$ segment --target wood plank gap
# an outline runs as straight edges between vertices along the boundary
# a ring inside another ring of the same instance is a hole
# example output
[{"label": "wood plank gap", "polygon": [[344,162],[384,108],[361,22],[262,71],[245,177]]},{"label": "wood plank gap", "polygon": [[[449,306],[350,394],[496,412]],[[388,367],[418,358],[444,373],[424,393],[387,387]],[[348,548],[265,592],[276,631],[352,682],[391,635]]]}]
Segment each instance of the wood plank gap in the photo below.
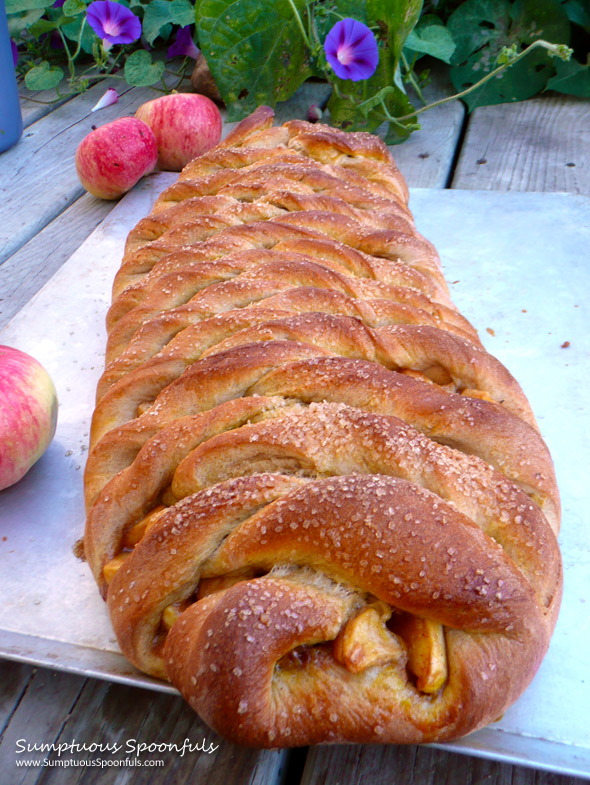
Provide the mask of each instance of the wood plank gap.
[{"label": "wood plank gap", "polygon": [[[422,129],[413,133],[408,140],[399,145],[389,146],[394,158],[410,187],[433,188],[446,188],[449,178],[449,172],[453,163],[465,116],[465,107],[459,100],[440,105],[418,116]],[[423,90],[424,99],[428,104],[453,94],[447,70],[432,60],[431,77],[430,83]],[[415,105],[419,105],[419,97],[412,93],[412,100]]]},{"label": "wood plank gap", "polygon": [[[49,219],[49,223],[55,220],[84,195],[85,189],[80,185],[65,196],[58,206],[57,210],[53,213]],[[13,255],[17,252],[32,239],[33,239],[39,235],[35,235],[32,237],[22,236],[11,249],[10,253]],[[5,259],[0,259],[0,267],[9,257]]]},{"label": "wood plank gap", "polygon": [[[60,739],[69,720],[73,712],[75,707],[88,683],[90,679],[85,679],[73,701],[64,719],[57,735],[54,740],[56,744]],[[32,785],[41,785],[43,779],[46,773],[46,769],[39,769],[39,776]],[[70,777],[70,768],[64,770],[64,774],[68,779],[68,785],[71,782]],[[78,782],[84,773],[84,769],[80,768],[77,780]],[[52,754],[52,759],[55,759],[55,754]],[[53,771],[50,768],[49,771]]]},{"label": "wood plank gap", "polygon": [[471,115],[466,109],[458,136],[456,144],[447,176],[444,185],[444,189],[451,189],[461,152],[462,147],[467,134],[469,124]]},{"label": "wood plank gap", "polygon": [[302,781],[303,776],[309,751],[308,747],[294,748],[287,751],[283,769],[279,772],[279,776],[277,781],[277,785],[299,785]]},{"label": "wood plank gap", "polygon": [[549,93],[543,96],[516,103],[507,103],[477,108],[472,114],[453,180],[453,188],[489,190],[545,191],[587,194],[590,190],[590,102],[579,98]]},{"label": "wood plank gap", "polygon": [[57,735],[55,740],[58,740],[61,736],[67,723],[69,720],[89,681],[87,677],[81,685],[76,695],[74,696],[70,706]]}]

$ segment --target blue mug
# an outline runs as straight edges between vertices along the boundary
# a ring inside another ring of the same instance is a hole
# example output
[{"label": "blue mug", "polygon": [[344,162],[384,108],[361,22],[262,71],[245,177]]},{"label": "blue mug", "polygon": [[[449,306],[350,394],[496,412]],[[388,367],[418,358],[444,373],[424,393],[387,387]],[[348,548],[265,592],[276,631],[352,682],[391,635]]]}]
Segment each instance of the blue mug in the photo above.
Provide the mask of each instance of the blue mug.
[{"label": "blue mug", "polygon": [[0,153],[13,146],[21,138],[23,127],[16,78],[4,0],[0,0]]}]

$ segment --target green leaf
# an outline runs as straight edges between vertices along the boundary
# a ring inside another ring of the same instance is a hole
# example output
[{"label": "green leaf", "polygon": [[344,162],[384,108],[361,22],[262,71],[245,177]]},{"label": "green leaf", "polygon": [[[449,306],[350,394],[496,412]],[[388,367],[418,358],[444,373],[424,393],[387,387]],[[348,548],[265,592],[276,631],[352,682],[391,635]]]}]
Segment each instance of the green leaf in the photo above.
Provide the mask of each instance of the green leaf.
[{"label": "green leaf", "polygon": [[562,5],[570,21],[581,26],[587,30],[590,30],[590,8],[588,5],[587,0],[569,0]]},{"label": "green leaf", "polygon": [[417,53],[430,55],[449,64],[451,59],[456,47],[456,46],[449,31],[435,15],[427,15],[422,17],[414,29],[409,35],[406,41],[405,47],[410,50]]},{"label": "green leaf", "polygon": [[81,13],[86,12],[87,6],[84,0],[66,0],[62,8],[64,14],[69,17],[74,17]]},{"label": "green leaf", "polygon": [[165,67],[162,61],[152,62],[151,54],[144,50],[137,50],[128,56],[125,64],[124,73],[125,78],[128,83],[133,86],[149,86],[154,84],[161,79]]},{"label": "green leaf", "polygon": [[[196,13],[197,27],[199,43],[227,108],[229,121],[234,121],[253,111],[260,104],[275,106],[277,101],[286,100],[311,74],[300,29],[290,4],[273,0],[201,0]],[[304,14],[305,0],[294,0],[299,12]]]},{"label": "green leaf", "polygon": [[422,0],[367,0],[367,17],[372,28],[375,24],[378,29],[377,37],[390,51],[392,58],[392,62],[398,62],[407,38],[418,22],[422,8]]},{"label": "green leaf", "polygon": [[145,9],[143,21],[143,34],[148,44],[151,46],[167,25],[172,24],[179,25],[183,27],[194,23],[194,9],[192,4],[187,0],[152,0]]},{"label": "green leaf", "polygon": [[12,14],[7,17],[8,23],[9,35],[14,39],[18,38],[23,31],[27,30],[30,25],[34,23],[42,17],[44,13],[44,9],[34,9],[17,14]]},{"label": "green leaf", "polygon": [[26,73],[25,78],[26,87],[31,90],[37,91],[54,89],[62,79],[64,75],[62,69],[56,66],[51,66],[47,61],[43,61],[39,65],[35,66]]},{"label": "green leaf", "polygon": [[582,97],[590,97],[590,64],[583,65],[574,60],[565,62],[561,61],[557,61],[555,65],[556,71],[556,75],[550,79],[547,84],[547,88],[566,94]]},{"label": "green leaf", "polygon": [[84,28],[82,32],[81,47],[84,52],[91,55],[93,52],[93,47],[98,39],[91,27],[85,23],[85,16],[79,15],[72,21],[62,24],[61,29],[65,36],[70,40],[77,44],[80,34],[80,29],[84,23]]},{"label": "green leaf", "polygon": [[[557,0],[517,0],[511,5],[505,0],[466,0],[451,16],[447,25],[457,45],[457,49],[451,61],[455,65],[450,72],[452,83],[459,92],[474,85],[497,66],[497,59],[503,47],[512,47],[515,53],[519,53],[534,41],[541,38],[556,43],[569,43],[569,22],[563,8]],[[555,62],[544,50],[537,49],[529,55],[464,98],[470,112],[478,106],[523,100],[541,92],[555,71]]]},{"label": "green leaf", "polygon": [[5,7],[7,15],[24,12],[32,10],[45,9],[50,8],[53,4],[54,0],[5,0]]},{"label": "green leaf", "polygon": [[465,0],[449,18],[447,25],[456,47],[451,63],[456,64],[464,63],[468,57],[482,48],[500,50],[507,42],[510,6],[508,0]]},{"label": "green leaf", "polygon": [[28,26],[28,32],[37,39],[42,35],[52,31],[57,28],[56,22],[45,19],[39,19],[39,20]]},{"label": "green leaf", "polygon": [[511,32],[513,36],[527,45],[540,38],[544,39],[556,44],[560,43],[565,44],[569,43],[570,33],[569,21],[562,5],[556,0],[516,0],[510,9],[510,13],[512,21]]}]

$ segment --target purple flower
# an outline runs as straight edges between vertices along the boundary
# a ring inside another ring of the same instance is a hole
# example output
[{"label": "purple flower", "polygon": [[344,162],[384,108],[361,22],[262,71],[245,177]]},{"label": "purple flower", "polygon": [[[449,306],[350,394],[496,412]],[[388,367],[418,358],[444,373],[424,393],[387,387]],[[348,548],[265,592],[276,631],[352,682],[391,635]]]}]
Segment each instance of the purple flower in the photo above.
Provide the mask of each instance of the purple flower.
[{"label": "purple flower", "polygon": [[110,45],[117,44],[128,44],[137,40],[141,34],[141,22],[139,18],[125,7],[111,0],[96,0],[87,7],[87,21],[97,36]]},{"label": "purple flower", "polygon": [[327,61],[339,78],[355,81],[369,78],[375,72],[379,59],[378,47],[374,35],[366,25],[351,18],[347,18],[336,23],[326,37],[324,45]]},{"label": "purple flower", "polygon": [[18,61],[18,51],[17,46],[13,40],[11,39],[10,44],[11,42],[11,48],[14,67],[16,68]]},{"label": "purple flower", "polygon": [[91,110],[91,113],[107,107],[119,101],[119,95],[114,88],[108,88],[101,98],[97,103]]},{"label": "purple flower", "polygon": [[168,48],[167,59],[170,59],[174,57],[190,57],[196,60],[200,56],[200,51],[195,44],[192,38],[189,25],[178,29],[175,42]]},{"label": "purple flower", "polygon": [[65,0],[55,0],[52,7],[55,8],[60,8],[64,6]]}]

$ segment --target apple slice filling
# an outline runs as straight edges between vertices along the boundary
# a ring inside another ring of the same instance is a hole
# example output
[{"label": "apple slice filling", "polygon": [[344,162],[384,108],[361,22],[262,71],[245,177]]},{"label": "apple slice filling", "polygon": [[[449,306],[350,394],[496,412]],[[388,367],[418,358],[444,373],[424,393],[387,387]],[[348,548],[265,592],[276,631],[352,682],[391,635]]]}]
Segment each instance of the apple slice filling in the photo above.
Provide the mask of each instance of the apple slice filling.
[{"label": "apple slice filling", "polygon": [[[381,666],[395,662],[403,665],[415,679],[417,689],[424,693],[435,693],[447,682],[448,670],[443,626],[431,620],[417,617],[407,613],[395,613],[392,617],[392,609],[384,602],[376,601],[349,619],[334,641],[332,651],[334,659],[352,673],[359,673],[373,666]],[[228,589],[237,582],[259,577],[260,573],[253,570],[243,570],[237,573],[214,577],[201,578],[197,592],[191,599],[169,605],[163,610],[160,634],[165,636],[186,608],[193,602],[214,593]],[[124,550],[107,563],[102,571],[108,586],[136,545],[168,508],[160,504],[126,532],[123,542]]]},{"label": "apple slice filling", "polygon": [[[347,622],[334,642],[334,658],[352,673],[358,673],[374,665],[384,665],[393,661],[406,660],[406,647],[399,637],[388,630],[384,623],[383,612],[374,607],[368,606]],[[390,615],[389,609],[385,612]]]}]

